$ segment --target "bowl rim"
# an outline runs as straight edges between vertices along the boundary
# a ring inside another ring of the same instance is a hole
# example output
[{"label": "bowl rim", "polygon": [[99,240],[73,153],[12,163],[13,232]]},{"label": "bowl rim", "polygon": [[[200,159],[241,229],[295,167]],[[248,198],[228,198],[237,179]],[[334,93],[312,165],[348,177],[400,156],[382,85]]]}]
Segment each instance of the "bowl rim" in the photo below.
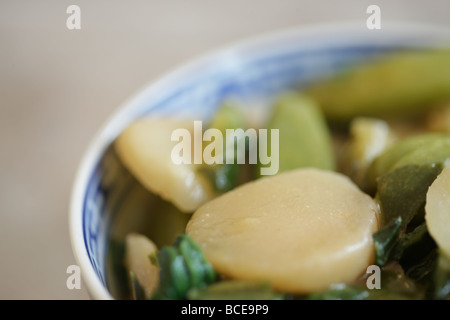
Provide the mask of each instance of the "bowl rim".
[{"label": "bowl rim", "polygon": [[[80,268],[83,282],[87,289],[89,295],[92,299],[105,300],[113,300],[114,298],[99,278],[92,265],[85,246],[82,221],[83,221],[83,203],[89,180],[106,149],[121,131],[132,121],[141,115],[142,108],[149,95],[167,87],[191,74],[196,70],[207,67],[217,60],[225,59],[230,56],[244,56],[261,46],[266,47],[272,43],[292,38],[301,38],[318,36],[319,42],[323,45],[324,38],[330,30],[340,33],[352,33],[363,34],[367,32],[380,32],[365,30],[364,22],[358,21],[346,21],[295,26],[253,36],[247,37],[210,51],[196,58],[186,61],[146,84],[135,92],[114,111],[94,135],[84,152],[75,174],[69,205],[69,234],[72,251],[76,262]],[[450,38],[450,27],[438,25],[397,21],[393,22],[383,23],[383,27],[398,34],[413,35],[424,35],[436,34],[440,39]]]}]

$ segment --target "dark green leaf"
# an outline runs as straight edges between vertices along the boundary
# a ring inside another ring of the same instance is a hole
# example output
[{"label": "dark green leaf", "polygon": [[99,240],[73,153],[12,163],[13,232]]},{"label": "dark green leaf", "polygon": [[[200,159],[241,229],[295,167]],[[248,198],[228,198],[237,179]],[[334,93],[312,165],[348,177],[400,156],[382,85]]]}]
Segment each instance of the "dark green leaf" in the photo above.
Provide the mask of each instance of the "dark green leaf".
[{"label": "dark green leaf", "polygon": [[[428,231],[425,221],[412,231],[408,233],[403,233],[400,238],[395,249],[395,255],[402,266],[408,275],[415,279],[423,277],[424,273],[420,277],[418,271],[422,269],[422,273],[425,272],[425,268],[431,270],[434,259],[431,259],[435,256],[433,254],[436,244],[428,232]],[[410,274],[410,269],[412,273]]]},{"label": "dark green leaf", "polygon": [[382,266],[388,262],[391,257],[392,252],[398,239],[399,230],[403,219],[399,216],[398,218],[392,221],[373,234],[373,238],[375,250],[376,258],[376,264]]},{"label": "dark green leaf", "polygon": [[423,217],[424,207],[428,188],[442,170],[442,165],[438,164],[432,164],[428,165],[406,165],[390,172],[378,178],[377,194],[376,197],[380,203],[385,223],[389,224],[400,216],[402,220],[401,230],[405,230],[410,222],[415,218],[419,217],[419,222],[424,221],[420,217]]}]

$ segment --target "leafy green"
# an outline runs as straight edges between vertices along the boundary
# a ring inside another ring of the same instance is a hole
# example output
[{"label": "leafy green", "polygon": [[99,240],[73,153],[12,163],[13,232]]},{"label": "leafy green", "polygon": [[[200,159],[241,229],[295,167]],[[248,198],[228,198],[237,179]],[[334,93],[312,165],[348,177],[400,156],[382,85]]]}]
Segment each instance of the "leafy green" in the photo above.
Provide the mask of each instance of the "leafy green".
[{"label": "leafy green", "polygon": [[427,274],[430,273],[434,265],[434,251],[436,248],[436,244],[429,234],[425,222],[423,223],[410,232],[401,234],[395,250],[395,255],[407,274],[411,277],[418,280],[422,278]]},{"label": "leafy green", "polygon": [[[199,170],[204,176],[210,180],[216,192],[220,194],[231,190],[238,185],[243,174],[244,166],[245,165],[237,163],[237,144],[233,143],[234,151],[234,159],[233,163],[226,163],[226,156],[228,147],[224,140],[223,151],[224,149],[223,160],[223,164],[209,165],[201,167]],[[218,129],[225,138],[226,136],[226,129],[240,129],[245,130],[247,126],[247,122],[242,107],[232,101],[228,101],[221,105],[210,122],[208,127],[212,129]],[[246,152],[248,148],[246,143]]]},{"label": "leafy green", "polygon": [[406,230],[408,224],[416,218],[420,224],[423,221],[424,209],[428,188],[442,170],[442,164],[434,164],[427,165],[405,165],[384,175],[379,177],[376,197],[381,206],[383,217],[387,225],[401,216],[402,219],[401,230]]},{"label": "leafy green", "polygon": [[373,234],[373,238],[376,258],[376,264],[382,266],[386,264],[390,259],[394,248],[397,242],[401,224],[402,220],[401,216],[400,216],[383,227]]},{"label": "leafy green", "polygon": [[[425,133],[421,134],[415,135],[399,140],[389,147],[380,155],[374,159],[369,168],[366,183],[373,188],[376,188],[376,182],[377,178],[382,176],[391,171],[394,167],[398,167],[397,163],[401,161],[405,164],[404,158],[407,158],[409,154],[418,150],[425,148],[433,142],[444,139],[448,139],[448,135],[439,133]],[[409,156],[409,160],[414,162],[406,164],[417,164],[415,160]],[[437,162],[437,159],[431,162]]]},{"label": "leafy green", "polygon": [[241,177],[244,165],[242,164],[237,164],[236,157],[234,163],[226,163],[219,165],[211,165],[199,168],[199,172],[201,173],[209,180],[218,194],[221,194],[231,190],[237,186]]},{"label": "leafy green", "polygon": [[153,298],[154,299],[167,299],[174,300],[185,299],[189,290],[193,288],[202,288],[216,281],[217,276],[216,273],[210,264],[205,258],[199,246],[194,242],[192,238],[185,234],[180,235],[172,246],[164,246],[157,254],[157,259],[160,269],[160,281],[158,289]]}]

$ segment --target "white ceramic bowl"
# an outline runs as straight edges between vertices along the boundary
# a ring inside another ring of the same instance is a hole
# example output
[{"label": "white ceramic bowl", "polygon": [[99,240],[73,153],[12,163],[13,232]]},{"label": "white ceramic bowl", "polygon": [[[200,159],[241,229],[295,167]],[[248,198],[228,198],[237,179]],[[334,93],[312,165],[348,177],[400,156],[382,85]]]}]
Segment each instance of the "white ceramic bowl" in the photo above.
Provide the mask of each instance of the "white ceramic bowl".
[{"label": "white ceramic bowl", "polygon": [[[231,95],[239,97],[250,105],[265,108],[279,91],[296,88],[334,72],[341,67],[395,49],[407,47],[423,47],[444,45],[450,39],[448,30],[431,26],[391,25],[384,23],[381,30],[368,30],[363,23],[353,23],[292,29],[258,37],[221,49],[182,66],[159,80],[146,86],[122,106],[105,124],[91,142],[81,162],[74,184],[70,210],[70,234],[74,255],[81,269],[83,281],[93,299],[116,299],[114,281],[108,278],[112,274],[107,264],[108,237],[120,219],[119,234],[135,227],[131,211],[141,214],[145,214],[129,204],[140,200],[129,200],[140,191],[133,179],[120,164],[111,150],[111,143],[124,128],[134,120],[144,115],[160,113],[171,113],[193,115],[201,119],[211,114],[223,99]],[[142,210],[149,210],[152,204],[145,204]],[[129,215],[123,213],[129,208]]]}]

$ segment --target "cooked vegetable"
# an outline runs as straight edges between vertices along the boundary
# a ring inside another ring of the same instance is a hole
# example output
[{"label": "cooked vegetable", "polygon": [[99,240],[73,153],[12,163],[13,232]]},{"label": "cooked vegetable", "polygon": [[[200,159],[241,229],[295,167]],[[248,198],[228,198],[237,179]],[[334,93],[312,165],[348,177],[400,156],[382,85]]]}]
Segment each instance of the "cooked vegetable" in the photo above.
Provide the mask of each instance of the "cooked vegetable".
[{"label": "cooked vegetable", "polygon": [[394,251],[393,259],[396,259],[401,265],[409,277],[416,280],[420,280],[430,274],[434,267],[436,255],[436,244],[430,236],[425,221],[410,232],[400,232],[400,235]]},{"label": "cooked vegetable", "polygon": [[426,196],[425,215],[425,219],[427,223],[429,232],[443,253],[449,257],[450,257],[450,166],[448,166],[443,169],[441,173],[431,185]]},{"label": "cooked vegetable", "polygon": [[435,262],[435,254],[436,244],[430,236],[425,223],[423,223],[414,229],[413,231],[407,232],[401,229],[401,215],[397,219],[384,226],[373,235],[376,255],[376,264],[380,266],[385,266],[388,262],[397,261],[413,280],[422,280],[426,277],[430,276],[434,268]]},{"label": "cooked vegetable", "polygon": [[[115,141],[115,150],[125,166],[161,204],[151,206],[151,225],[145,228],[154,242],[140,234],[132,233],[115,249],[111,241],[112,270],[128,278],[127,297],[130,291],[134,299],[247,300],[286,299],[345,300],[450,299],[450,107],[450,49],[440,50],[413,50],[386,54],[347,69],[337,76],[312,85],[302,91],[288,91],[275,98],[273,108],[262,118],[249,119],[241,106],[229,100],[219,106],[205,130],[198,130],[193,121],[164,118],[141,119],[129,126]],[[173,141],[173,132],[182,128],[191,141],[202,131],[202,140],[212,142],[194,146],[192,154],[179,147],[180,155],[196,158],[195,165],[176,164],[172,158],[177,141]],[[227,137],[227,129],[248,129],[250,123],[267,130],[270,138],[266,149],[260,135],[253,149],[243,134],[213,149],[220,137]],[[256,159],[249,152],[258,147],[259,164],[238,163],[238,151],[245,149],[246,158]],[[368,282],[374,280],[367,267],[373,264],[379,265],[376,288],[371,288]],[[271,169],[278,168],[277,174],[266,176],[260,171],[269,169],[263,156],[266,150]],[[199,151],[215,160],[222,158],[224,163],[209,161],[198,162]],[[234,155],[234,163],[225,163],[232,150]],[[124,262],[125,270],[118,268],[118,261]],[[270,130],[279,130],[273,137]]]},{"label": "cooked vegetable", "polygon": [[193,289],[189,291],[187,297],[191,300],[275,300],[282,299],[283,295],[272,290],[271,286],[267,283],[232,280],[225,280],[213,284],[204,288],[198,289]]},{"label": "cooked vegetable", "polygon": [[375,260],[376,264],[380,266],[384,266],[390,259],[394,248],[397,242],[402,220],[401,215],[398,218],[390,222],[381,228],[373,234],[373,238],[376,258]]},{"label": "cooked vegetable", "polygon": [[142,298],[151,298],[159,284],[159,267],[151,262],[151,256],[155,255],[157,251],[156,245],[149,239],[143,235],[135,233],[131,233],[126,236],[125,243],[125,264],[129,274],[132,291],[134,299]]},{"label": "cooked vegetable", "polygon": [[412,221],[416,225],[422,222],[424,214],[424,209],[428,188],[442,170],[442,166],[437,164],[430,165],[406,165],[384,175],[379,177],[376,197],[380,203],[384,223],[388,224],[396,219],[400,216],[402,219],[401,229],[405,230]]},{"label": "cooked vegetable", "polygon": [[226,137],[226,129],[235,129],[240,128],[244,129],[248,126],[246,117],[244,112],[243,107],[236,102],[229,100],[231,101],[227,101],[217,109],[209,124],[209,128],[214,128],[220,130],[223,136]]},{"label": "cooked vegetable", "polygon": [[201,250],[195,242],[187,234],[182,234],[177,239],[175,243],[171,246],[164,246],[157,254],[157,258],[160,268],[160,284],[153,298],[158,299],[185,299],[189,290],[197,288],[202,288],[216,281],[217,275],[210,264],[205,258]]},{"label": "cooked vegetable", "polygon": [[383,120],[374,118],[358,117],[351,121],[350,126],[350,133],[346,167],[348,174],[363,190],[367,188],[366,184],[367,178],[367,172],[371,164],[377,156],[378,156],[394,141],[394,135],[391,131],[387,123]]},{"label": "cooked vegetable", "polygon": [[205,204],[194,213],[185,230],[201,247],[207,259],[219,273],[234,279],[253,281],[268,281],[278,291],[290,293],[302,293],[324,289],[332,283],[343,281],[353,281],[374,259],[372,235],[378,228],[378,207],[374,200],[359,190],[350,179],[338,173],[312,168],[303,168],[260,179],[241,186]]},{"label": "cooked vegetable", "polygon": [[401,158],[392,168],[391,170],[394,170],[403,166],[408,165],[431,165],[433,164],[443,166],[447,165],[450,160],[450,135],[446,135],[441,138],[431,141],[427,144],[415,150]]},{"label": "cooked vegetable", "polygon": [[450,146],[450,135],[438,133],[426,133],[415,135],[396,141],[380,155],[374,159],[369,168],[366,184],[376,189],[377,179],[399,167],[407,165],[444,164],[450,157],[450,149],[445,146]]},{"label": "cooked vegetable", "polygon": [[[223,159],[223,164],[207,165],[203,166],[199,171],[204,174],[211,180],[216,192],[220,194],[229,191],[238,185],[243,176],[244,164],[238,164],[237,157],[236,147],[238,144],[237,142],[229,145],[224,145],[223,150],[224,150]],[[226,130],[229,129],[247,129],[247,125],[244,113],[242,107],[228,100],[227,103],[223,104],[217,111],[210,123],[208,127],[214,129],[220,130],[223,137],[226,137]],[[234,159],[233,163],[226,163],[227,148],[233,148]],[[246,137],[240,137],[240,139],[244,139]]]},{"label": "cooked vegetable", "polygon": [[[327,170],[334,170],[336,167],[335,158],[331,141],[331,136],[325,119],[319,107],[316,102],[301,94],[292,92],[287,92],[280,96],[275,102],[268,124],[268,130],[275,129],[279,129],[279,168],[278,172],[281,172],[303,167],[314,167]],[[269,139],[268,146],[268,150],[273,150],[271,141]]]},{"label": "cooked vegetable", "polygon": [[171,140],[172,132],[177,129],[188,129],[193,137],[193,121],[185,120],[144,118],[133,123],[122,132],[115,142],[115,148],[121,160],[134,176],[147,188],[164,199],[173,203],[183,212],[191,213],[199,206],[215,196],[214,190],[207,178],[198,172],[198,165],[184,164],[175,164],[171,158],[171,152],[177,142]]},{"label": "cooked vegetable", "polygon": [[347,69],[337,76],[331,79],[321,81],[311,86],[306,92],[317,100],[329,119],[340,121],[349,121],[353,118],[359,116],[385,117],[395,115],[405,116],[424,111],[450,96],[450,50],[408,50],[385,55],[380,58],[364,62]]}]

